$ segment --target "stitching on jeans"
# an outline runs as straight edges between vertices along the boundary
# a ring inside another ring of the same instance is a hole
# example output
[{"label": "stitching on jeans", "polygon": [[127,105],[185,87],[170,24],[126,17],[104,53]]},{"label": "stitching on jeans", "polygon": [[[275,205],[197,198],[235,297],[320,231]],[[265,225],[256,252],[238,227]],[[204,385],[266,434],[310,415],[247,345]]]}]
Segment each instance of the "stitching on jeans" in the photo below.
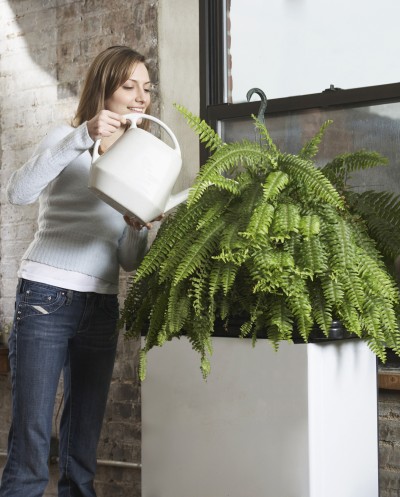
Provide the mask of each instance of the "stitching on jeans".
[{"label": "stitching on jeans", "polygon": [[69,396],[69,402],[68,425],[68,431],[66,447],[65,475],[68,481],[69,494],[71,497],[71,484],[69,476],[69,472],[68,465],[69,467],[70,442],[71,428],[72,420],[71,422],[72,414],[71,416],[72,410],[72,391],[71,370],[71,366],[70,351],[68,351],[68,365],[69,383],[70,387]]}]

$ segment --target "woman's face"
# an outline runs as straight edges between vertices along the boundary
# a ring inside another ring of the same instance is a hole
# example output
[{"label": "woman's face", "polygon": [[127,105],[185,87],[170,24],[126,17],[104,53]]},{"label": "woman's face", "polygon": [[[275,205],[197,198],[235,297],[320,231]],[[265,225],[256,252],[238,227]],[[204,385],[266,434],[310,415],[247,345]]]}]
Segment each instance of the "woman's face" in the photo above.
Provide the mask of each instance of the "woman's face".
[{"label": "woman's face", "polygon": [[145,113],[150,103],[150,94],[152,85],[149,76],[148,71],[145,64],[139,62],[134,68],[128,80],[115,91],[111,96],[111,97],[105,100],[105,107],[106,109],[121,115],[132,113]]}]

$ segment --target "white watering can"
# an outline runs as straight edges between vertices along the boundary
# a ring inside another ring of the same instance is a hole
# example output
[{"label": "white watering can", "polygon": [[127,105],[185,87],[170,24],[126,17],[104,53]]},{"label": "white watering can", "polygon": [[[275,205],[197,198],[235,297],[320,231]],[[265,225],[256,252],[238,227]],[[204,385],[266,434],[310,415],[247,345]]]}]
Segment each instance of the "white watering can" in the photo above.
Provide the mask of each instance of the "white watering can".
[{"label": "white watering can", "polygon": [[[89,176],[89,189],[105,202],[123,214],[133,215],[146,223],[152,221],[161,214],[170,210],[186,200],[188,196],[189,188],[172,196],[171,192],[180,172],[182,163],[180,148],[174,133],[161,120],[149,115],[136,113],[124,115],[132,123],[129,128],[103,155],[99,155],[100,140],[95,141],[92,163]],[[143,129],[137,127],[136,122],[140,119],[146,119],[156,122],[165,130],[172,140],[174,148]]]}]

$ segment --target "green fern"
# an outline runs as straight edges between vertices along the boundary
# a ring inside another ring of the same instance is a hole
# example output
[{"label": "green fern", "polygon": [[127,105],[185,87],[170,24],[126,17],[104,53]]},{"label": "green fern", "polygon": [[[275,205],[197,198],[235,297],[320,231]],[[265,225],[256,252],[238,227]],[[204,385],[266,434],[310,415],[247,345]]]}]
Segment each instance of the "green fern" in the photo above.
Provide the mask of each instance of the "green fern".
[{"label": "green fern", "polygon": [[318,152],[320,143],[324,135],[327,128],[331,125],[333,121],[327,120],[321,127],[317,134],[307,143],[303,147],[298,154],[300,158],[305,159],[310,159],[314,157]]},{"label": "green fern", "polygon": [[189,111],[184,107],[180,105],[175,103],[174,105],[177,110],[185,117],[188,124],[198,135],[200,140],[204,145],[204,146],[212,151],[222,146],[223,142],[219,135],[203,120]]},{"label": "green fern", "polygon": [[234,319],[241,319],[240,334],[256,343],[258,335],[267,338],[276,350],[282,340],[292,340],[299,335],[306,343],[316,326],[328,337],[332,321],[339,319],[348,331],[364,340],[379,357],[384,360],[387,346],[400,355],[400,332],[397,318],[400,307],[398,287],[390,272],[393,259],[400,254],[400,198],[388,192],[357,193],[348,188],[346,182],[353,171],[385,164],[385,159],[377,153],[364,151],[341,155],[320,169],[313,160],[330,121],[324,123],[318,132],[301,150],[298,156],[281,152],[262,123],[255,118],[255,127],[260,138],[257,143],[244,140],[226,145],[209,126],[181,106],[176,106],[212,154],[197,176],[186,204],[181,205],[163,222],[155,241],[132,279],[121,315],[121,325],[125,325],[127,338],[137,337],[146,330],[146,340],[140,356],[140,377],[144,379],[146,372],[146,356],[151,349],[177,337],[185,335],[200,358],[200,368],[204,378],[210,373],[213,335],[216,319],[228,328]]},{"label": "green fern", "polygon": [[342,192],[350,179],[352,172],[388,164],[388,160],[379,153],[371,151],[360,150],[355,152],[342,154],[338,156],[321,168],[321,172]]}]

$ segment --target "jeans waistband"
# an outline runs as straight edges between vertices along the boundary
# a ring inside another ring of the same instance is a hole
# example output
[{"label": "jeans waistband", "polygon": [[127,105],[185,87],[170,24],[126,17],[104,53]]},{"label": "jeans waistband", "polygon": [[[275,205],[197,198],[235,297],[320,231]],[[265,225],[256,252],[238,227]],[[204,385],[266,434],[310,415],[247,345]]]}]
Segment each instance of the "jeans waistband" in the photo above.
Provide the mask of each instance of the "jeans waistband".
[{"label": "jeans waistband", "polygon": [[46,283],[37,281],[29,280],[22,278],[18,278],[17,293],[23,293],[28,286],[35,284],[42,285],[51,288],[56,291],[60,291],[65,292],[68,298],[68,301],[71,300],[74,294],[78,296],[91,296],[89,295],[100,297],[105,299],[110,298],[115,298],[118,296],[115,294],[101,294],[94,292],[83,292],[60,287]]}]

